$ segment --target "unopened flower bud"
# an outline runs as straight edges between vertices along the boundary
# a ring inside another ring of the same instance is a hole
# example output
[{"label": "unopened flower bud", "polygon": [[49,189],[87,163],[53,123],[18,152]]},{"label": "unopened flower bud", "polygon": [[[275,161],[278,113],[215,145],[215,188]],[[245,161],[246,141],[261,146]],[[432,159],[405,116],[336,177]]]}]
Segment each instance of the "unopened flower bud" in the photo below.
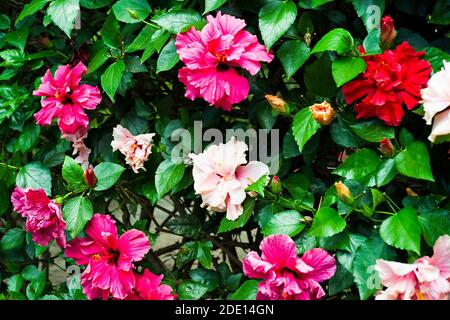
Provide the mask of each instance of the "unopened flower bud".
[{"label": "unopened flower bud", "polygon": [[349,189],[343,182],[339,181],[340,182],[335,182],[336,193],[340,200],[349,205],[351,205],[353,202],[353,197]]},{"label": "unopened flower bud", "polygon": [[58,204],[62,204],[64,200],[64,197],[62,196],[57,196],[54,200],[54,202]]},{"label": "unopened flower bud", "polygon": [[384,16],[381,20],[381,26],[380,45],[382,49],[385,49],[390,48],[395,38],[397,33],[394,26],[394,22],[391,16]]},{"label": "unopened flower bud", "polygon": [[84,175],[84,179],[86,183],[90,188],[94,188],[96,186],[97,182],[97,178],[91,165],[85,170]]},{"label": "unopened flower bud", "polygon": [[277,96],[268,94],[266,94],[265,97],[267,101],[268,101],[272,108],[281,113],[285,113],[287,109],[287,105],[285,101]]},{"label": "unopened flower bud", "polygon": [[319,104],[317,103],[312,106],[309,107],[312,114],[313,119],[320,123],[322,125],[328,125],[333,121],[334,115],[334,111],[330,104],[326,101],[323,102]]},{"label": "unopened flower bud", "polygon": [[278,176],[273,176],[273,177],[270,183],[270,189],[274,194],[278,194],[281,193],[282,189],[282,185],[280,180]]},{"label": "unopened flower bud", "polygon": [[411,197],[416,197],[419,195],[409,187],[407,187],[406,190],[407,195]]},{"label": "unopened flower bud", "polygon": [[384,139],[380,141],[380,151],[384,156],[388,158],[392,157],[393,154],[395,150],[395,148],[389,139],[385,138]]}]

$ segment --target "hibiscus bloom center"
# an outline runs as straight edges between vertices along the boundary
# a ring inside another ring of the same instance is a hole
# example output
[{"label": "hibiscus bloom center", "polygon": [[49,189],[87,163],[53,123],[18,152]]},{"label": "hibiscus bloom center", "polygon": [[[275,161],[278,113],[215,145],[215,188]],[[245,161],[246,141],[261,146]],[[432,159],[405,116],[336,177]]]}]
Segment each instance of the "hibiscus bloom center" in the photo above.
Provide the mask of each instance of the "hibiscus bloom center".
[{"label": "hibiscus bloom center", "polygon": [[118,261],[120,257],[120,251],[116,249],[109,248],[108,251],[107,249],[109,255],[108,257],[108,261],[110,264],[117,265]]},{"label": "hibiscus bloom center", "polygon": [[61,101],[62,104],[73,104],[73,101],[71,96],[71,92],[69,91],[68,93],[55,91],[54,97],[60,101]]},{"label": "hibiscus bloom center", "polygon": [[217,71],[226,71],[230,68],[229,67],[227,59],[227,55],[222,53],[216,53],[217,63]]}]

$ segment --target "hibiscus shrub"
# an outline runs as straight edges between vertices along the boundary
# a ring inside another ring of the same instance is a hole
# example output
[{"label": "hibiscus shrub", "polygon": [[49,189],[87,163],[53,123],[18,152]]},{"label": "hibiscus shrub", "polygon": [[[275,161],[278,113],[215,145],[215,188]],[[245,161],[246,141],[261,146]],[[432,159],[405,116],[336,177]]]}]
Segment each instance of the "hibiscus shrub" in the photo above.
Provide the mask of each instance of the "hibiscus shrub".
[{"label": "hibiscus shrub", "polygon": [[284,1],[180,0],[15,0],[0,3],[0,299],[446,299],[450,293],[450,43],[448,30],[450,6],[449,1],[319,0]]}]

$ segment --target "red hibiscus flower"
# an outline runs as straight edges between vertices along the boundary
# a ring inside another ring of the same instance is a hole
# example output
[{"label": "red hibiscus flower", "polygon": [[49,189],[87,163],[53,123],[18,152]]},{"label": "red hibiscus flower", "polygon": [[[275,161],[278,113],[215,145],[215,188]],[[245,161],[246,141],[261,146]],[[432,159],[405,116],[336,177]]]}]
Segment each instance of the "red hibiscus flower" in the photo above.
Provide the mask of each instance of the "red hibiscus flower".
[{"label": "red hibiscus flower", "polygon": [[429,77],[432,70],[429,62],[420,58],[426,53],[415,51],[407,42],[403,42],[393,50],[387,50],[382,54],[367,56],[363,56],[367,66],[365,72],[356,79],[346,84],[343,88],[344,98],[348,104],[352,103],[357,100],[361,99],[354,107],[357,114],[356,119],[365,118],[377,117],[389,125],[396,126],[400,125],[404,112],[402,107],[403,103],[410,110],[417,106],[421,98],[420,90],[426,86]]}]

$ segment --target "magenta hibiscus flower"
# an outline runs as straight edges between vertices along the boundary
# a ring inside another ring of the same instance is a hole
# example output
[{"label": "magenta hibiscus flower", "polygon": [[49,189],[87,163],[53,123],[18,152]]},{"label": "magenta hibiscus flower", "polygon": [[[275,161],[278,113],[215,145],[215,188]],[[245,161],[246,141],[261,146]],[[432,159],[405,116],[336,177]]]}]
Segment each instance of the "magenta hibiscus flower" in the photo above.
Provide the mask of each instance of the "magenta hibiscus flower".
[{"label": "magenta hibiscus flower", "polygon": [[336,268],[336,263],[334,258],[324,250],[317,248],[309,250],[300,258],[297,255],[297,249],[294,241],[288,235],[272,235],[262,240],[260,247],[262,253],[261,257],[254,251],[249,252],[243,261],[243,269],[245,274],[251,278],[263,279],[258,286],[257,300],[318,300],[326,294],[319,283],[328,279],[334,275]]},{"label": "magenta hibiscus flower", "polygon": [[80,62],[74,68],[70,69],[70,65],[61,66],[56,70],[54,78],[49,69],[42,79],[42,83],[37,90],[33,91],[33,95],[45,97],[41,101],[42,109],[34,115],[38,125],[50,125],[53,119],[59,118],[58,124],[62,132],[68,134],[73,134],[80,128],[87,128],[89,121],[88,117],[83,109],[94,110],[101,100],[100,90],[96,87],[85,84],[80,84],[82,76],[86,72],[86,68],[84,64]]},{"label": "magenta hibiscus flower", "polygon": [[135,277],[133,271],[134,267],[133,262],[140,261],[150,249],[150,242],[143,232],[133,229],[126,232],[119,237],[115,223],[109,215],[95,214],[87,226],[85,231],[87,235],[85,238],[76,238],[68,242],[65,252],[66,256],[75,260],[78,265],[88,265],[81,276],[81,283],[83,287],[83,291],[89,299],[100,298],[107,299],[111,294],[113,298],[125,299],[135,286]]},{"label": "magenta hibiscus flower", "polygon": [[187,66],[179,69],[179,80],[187,86],[185,96],[192,100],[201,97],[210,104],[228,111],[232,109],[232,105],[245,99],[248,95],[250,86],[247,79],[237,72],[237,66],[246,70],[254,76],[261,68],[260,61],[269,62],[273,59],[273,55],[267,52],[265,46],[259,43],[257,37],[244,30],[246,25],[244,20],[218,12],[215,18],[210,15],[206,18],[208,23],[202,30],[198,31],[193,27],[185,33],[178,34],[175,45],[181,60]]}]

